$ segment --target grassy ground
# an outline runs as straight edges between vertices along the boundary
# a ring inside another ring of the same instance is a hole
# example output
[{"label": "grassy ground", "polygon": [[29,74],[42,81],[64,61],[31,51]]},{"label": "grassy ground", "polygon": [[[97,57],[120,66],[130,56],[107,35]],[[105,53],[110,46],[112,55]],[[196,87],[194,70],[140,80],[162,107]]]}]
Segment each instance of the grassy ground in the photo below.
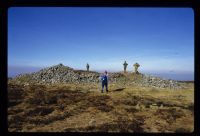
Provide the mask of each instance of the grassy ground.
[{"label": "grassy ground", "polygon": [[193,83],[188,83],[188,87],[184,90],[173,90],[150,88],[143,87],[112,84],[109,85],[109,92],[100,93],[100,86],[97,84],[61,84],[45,86],[41,85],[32,85],[22,86],[11,83],[8,86],[9,105],[8,110],[8,123],[10,132],[16,131],[25,132],[101,132],[192,132],[194,127],[194,117],[193,113],[194,97],[194,90]]}]

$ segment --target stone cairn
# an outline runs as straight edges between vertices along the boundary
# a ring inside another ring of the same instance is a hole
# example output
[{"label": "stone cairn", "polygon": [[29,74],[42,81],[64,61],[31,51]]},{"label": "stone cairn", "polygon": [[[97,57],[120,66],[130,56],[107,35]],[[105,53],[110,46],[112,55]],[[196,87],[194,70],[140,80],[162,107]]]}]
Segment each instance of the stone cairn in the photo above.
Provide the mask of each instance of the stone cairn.
[{"label": "stone cairn", "polygon": [[132,66],[134,66],[134,72],[137,74],[139,74],[138,69],[140,66],[138,63],[136,63]]},{"label": "stone cairn", "polygon": [[126,70],[128,63],[125,61],[123,65],[124,65],[124,73],[126,73]]},{"label": "stone cairn", "polygon": [[89,64],[87,62],[86,67],[88,73],[89,71]]}]

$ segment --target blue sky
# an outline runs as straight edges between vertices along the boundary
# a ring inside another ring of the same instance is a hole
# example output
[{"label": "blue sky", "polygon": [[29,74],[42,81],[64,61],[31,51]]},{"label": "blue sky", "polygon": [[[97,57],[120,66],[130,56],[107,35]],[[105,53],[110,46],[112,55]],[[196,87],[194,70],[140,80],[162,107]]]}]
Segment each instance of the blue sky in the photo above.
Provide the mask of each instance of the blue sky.
[{"label": "blue sky", "polygon": [[27,72],[36,71],[41,68],[62,63],[75,69],[85,69],[87,61],[90,64],[91,70],[100,71],[104,70],[113,71],[123,71],[123,63],[125,59],[129,64],[127,68],[130,71],[134,70],[132,65],[137,62],[142,66],[138,69],[143,73],[160,73],[183,74],[191,75],[184,78],[191,78],[193,81],[194,75],[194,14],[192,9],[188,8],[102,8],[91,8],[65,7],[59,8],[51,7],[26,7],[10,8],[8,12],[8,73],[9,75]]}]

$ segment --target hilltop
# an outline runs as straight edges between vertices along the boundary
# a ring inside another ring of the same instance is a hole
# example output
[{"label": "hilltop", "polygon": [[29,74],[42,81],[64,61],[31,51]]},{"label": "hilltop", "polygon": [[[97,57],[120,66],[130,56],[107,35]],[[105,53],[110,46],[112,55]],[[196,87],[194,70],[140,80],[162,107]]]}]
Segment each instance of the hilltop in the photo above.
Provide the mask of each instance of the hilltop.
[{"label": "hilltop", "polygon": [[[26,85],[31,84],[41,84],[45,85],[61,83],[72,83],[76,84],[83,83],[99,83],[99,78],[101,73],[93,71],[75,70],[74,69],[69,67],[62,64],[58,64],[58,65],[53,66],[42,69],[40,71],[31,73],[29,74],[23,74],[19,75],[12,79],[9,79],[9,81],[14,82],[17,84],[22,84]],[[111,83],[115,83],[121,85],[135,85],[147,87],[164,88],[176,89],[180,89],[184,87],[184,82],[180,82],[173,80],[165,80],[159,77],[152,76],[148,75],[145,75],[141,73],[137,74],[133,73],[127,73],[125,74],[121,72],[117,72],[113,73],[109,73],[109,82]]]},{"label": "hilltop", "polygon": [[173,80],[164,80],[161,78],[142,74],[128,73],[125,74],[121,72],[109,73],[109,78],[108,93],[100,93],[101,88],[100,87],[99,77],[101,73],[93,71],[76,70],[62,64],[57,65],[41,69],[40,71],[27,74],[23,74],[11,79],[8,79],[8,131],[11,132],[192,132],[194,128],[194,83],[180,82]]}]

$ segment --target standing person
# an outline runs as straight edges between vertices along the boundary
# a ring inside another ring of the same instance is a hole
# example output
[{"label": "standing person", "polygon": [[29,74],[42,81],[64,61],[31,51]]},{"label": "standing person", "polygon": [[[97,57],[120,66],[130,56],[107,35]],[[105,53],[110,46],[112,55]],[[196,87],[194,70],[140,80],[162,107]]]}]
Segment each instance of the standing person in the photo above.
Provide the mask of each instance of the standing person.
[{"label": "standing person", "polygon": [[108,74],[106,70],[104,73],[104,76],[103,74],[101,78],[102,84],[102,88],[101,92],[103,93],[104,87],[105,85],[107,94],[108,92]]},{"label": "standing person", "polygon": [[128,63],[125,61],[123,65],[124,65],[124,73],[126,73],[126,70]]},{"label": "standing person", "polygon": [[87,62],[86,67],[87,71],[89,71],[89,64]]}]

